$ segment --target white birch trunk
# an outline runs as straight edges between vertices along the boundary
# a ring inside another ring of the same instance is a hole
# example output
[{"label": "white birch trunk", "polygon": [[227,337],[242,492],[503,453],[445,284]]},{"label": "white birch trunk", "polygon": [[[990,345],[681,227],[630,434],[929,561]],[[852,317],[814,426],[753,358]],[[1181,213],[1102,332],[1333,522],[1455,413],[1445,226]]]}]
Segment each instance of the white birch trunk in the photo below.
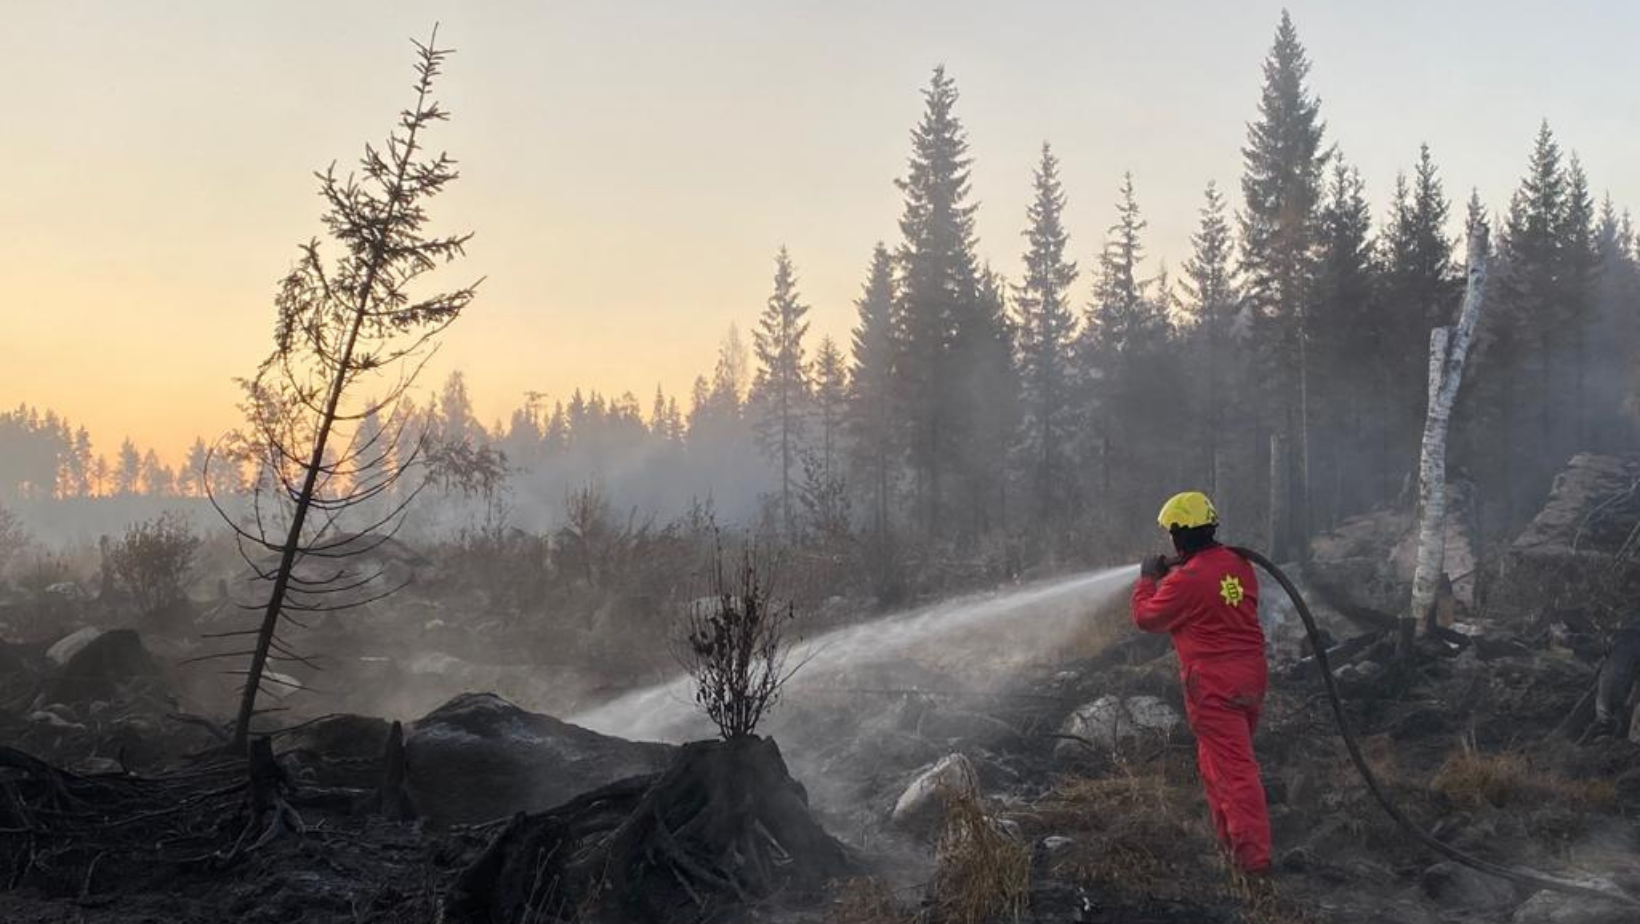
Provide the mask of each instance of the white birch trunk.
[{"label": "white birch trunk", "polygon": [[1446,446],[1451,410],[1461,382],[1464,364],[1483,302],[1486,273],[1486,242],[1473,238],[1469,241],[1466,289],[1456,330],[1444,327],[1431,331],[1428,409],[1423,433],[1419,473],[1419,531],[1409,621],[1422,619],[1432,606],[1444,565],[1446,504]]}]

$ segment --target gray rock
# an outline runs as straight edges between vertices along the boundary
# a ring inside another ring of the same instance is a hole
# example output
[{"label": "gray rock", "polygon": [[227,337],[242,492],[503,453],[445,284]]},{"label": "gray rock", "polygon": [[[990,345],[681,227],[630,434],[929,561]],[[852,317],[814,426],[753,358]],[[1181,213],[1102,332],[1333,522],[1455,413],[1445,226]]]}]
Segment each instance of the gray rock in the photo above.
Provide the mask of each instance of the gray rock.
[{"label": "gray rock", "polygon": [[68,634],[51,645],[47,652],[48,660],[60,667],[92,641],[102,635],[105,630],[95,627],[87,626]]},{"label": "gray rock", "polygon": [[1441,862],[1426,869],[1420,878],[1420,886],[1425,894],[1443,906],[1456,909],[1483,910],[1496,910],[1513,904],[1515,900],[1514,888],[1508,881],[1487,875],[1455,863]]},{"label": "gray rock", "polygon": [[1640,476],[1640,455],[1613,456],[1584,453],[1574,456],[1555,478],[1549,497],[1537,515],[1507,549],[1501,581],[1487,593],[1508,614],[1520,617],[1536,615],[1522,608],[1524,602],[1545,600],[1546,589],[1575,588],[1583,581],[1605,576],[1612,558],[1640,523],[1640,494],[1630,490]]},{"label": "gray rock", "polygon": [[1056,747],[1056,756],[1069,758],[1086,753],[1085,741],[1106,752],[1124,742],[1147,736],[1165,736],[1179,726],[1181,719],[1176,709],[1154,696],[1142,695],[1123,698],[1113,695],[1105,695],[1073,711],[1066,719],[1060,728],[1062,734],[1073,735],[1082,740],[1061,740]]},{"label": "gray rock", "polygon": [[1051,857],[1061,853],[1075,845],[1075,839],[1063,836],[1050,836],[1042,839],[1039,843],[1044,853]]},{"label": "gray rock", "polygon": [[64,660],[46,686],[46,702],[76,703],[123,698],[132,684],[148,683],[158,687],[161,671],[136,632],[127,628],[99,633],[89,638]]},{"label": "gray rock", "polygon": [[411,797],[429,819],[439,824],[484,821],[523,811],[545,810],[586,792],[624,778],[662,771],[676,750],[669,745],[629,741],[593,732],[546,715],[528,712],[495,695],[466,693],[456,697],[413,724],[405,739]]},{"label": "gray rock", "polygon": [[943,821],[947,802],[953,798],[979,798],[981,792],[978,773],[970,760],[960,753],[952,753],[917,772],[897,801],[890,815],[890,822],[901,829],[918,833],[928,833],[938,828]]}]

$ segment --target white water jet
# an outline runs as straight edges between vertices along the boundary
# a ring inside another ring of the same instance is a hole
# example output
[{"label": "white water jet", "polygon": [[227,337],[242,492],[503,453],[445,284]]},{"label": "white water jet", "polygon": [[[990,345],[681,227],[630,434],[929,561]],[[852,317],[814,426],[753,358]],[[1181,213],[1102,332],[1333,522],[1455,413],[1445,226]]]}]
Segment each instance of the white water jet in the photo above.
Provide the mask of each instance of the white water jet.
[{"label": "white water jet", "polygon": [[[787,664],[802,666],[785,691],[787,699],[801,695],[803,683],[847,669],[904,658],[982,658],[988,667],[1003,667],[1043,656],[1070,638],[1098,609],[1131,584],[1138,567],[1129,565],[1038,583],[1014,589],[961,597],[920,608],[891,614],[794,644]],[[692,700],[692,679],[682,674],[670,681],[626,694],[605,704],[570,717],[572,723],[604,733],[637,740],[680,741],[709,734],[711,729]]]}]

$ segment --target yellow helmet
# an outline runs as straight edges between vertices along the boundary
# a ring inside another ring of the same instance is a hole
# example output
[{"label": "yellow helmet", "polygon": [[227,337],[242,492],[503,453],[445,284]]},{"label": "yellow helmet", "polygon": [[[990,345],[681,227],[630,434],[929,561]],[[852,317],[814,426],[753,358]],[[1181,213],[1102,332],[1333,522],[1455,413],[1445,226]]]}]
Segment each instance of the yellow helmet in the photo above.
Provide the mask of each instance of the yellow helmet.
[{"label": "yellow helmet", "polygon": [[1176,528],[1192,528],[1217,524],[1218,520],[1216,510],[1207,495],[1198,491],[1188,491],[1174,495],[1163,505],[1158,516],[1158,523],[1165,530]]}]

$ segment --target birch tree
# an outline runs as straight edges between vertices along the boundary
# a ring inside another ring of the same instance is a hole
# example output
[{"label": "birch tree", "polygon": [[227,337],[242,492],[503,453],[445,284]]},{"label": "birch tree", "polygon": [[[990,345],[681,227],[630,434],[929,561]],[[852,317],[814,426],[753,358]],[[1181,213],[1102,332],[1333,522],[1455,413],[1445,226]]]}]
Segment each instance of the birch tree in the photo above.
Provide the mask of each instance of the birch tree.
[{"label": "birch tree", "polygon": [[1419,472],[1420,519],[1411,606],[1402,626],[1403,643],[1415,634],[1417,620],[1430,611],[1444,566],[1446,498],[1446,450],[1451,411],[1460,386],[1466,357],[1484,301],[1488,243],[1484,234],[1472,231],[1468,243],[1468,259],[1466,287],[1457,327],[1436,327],[1431,332],[1428,389],[1428,408],[1423,433]]}]

